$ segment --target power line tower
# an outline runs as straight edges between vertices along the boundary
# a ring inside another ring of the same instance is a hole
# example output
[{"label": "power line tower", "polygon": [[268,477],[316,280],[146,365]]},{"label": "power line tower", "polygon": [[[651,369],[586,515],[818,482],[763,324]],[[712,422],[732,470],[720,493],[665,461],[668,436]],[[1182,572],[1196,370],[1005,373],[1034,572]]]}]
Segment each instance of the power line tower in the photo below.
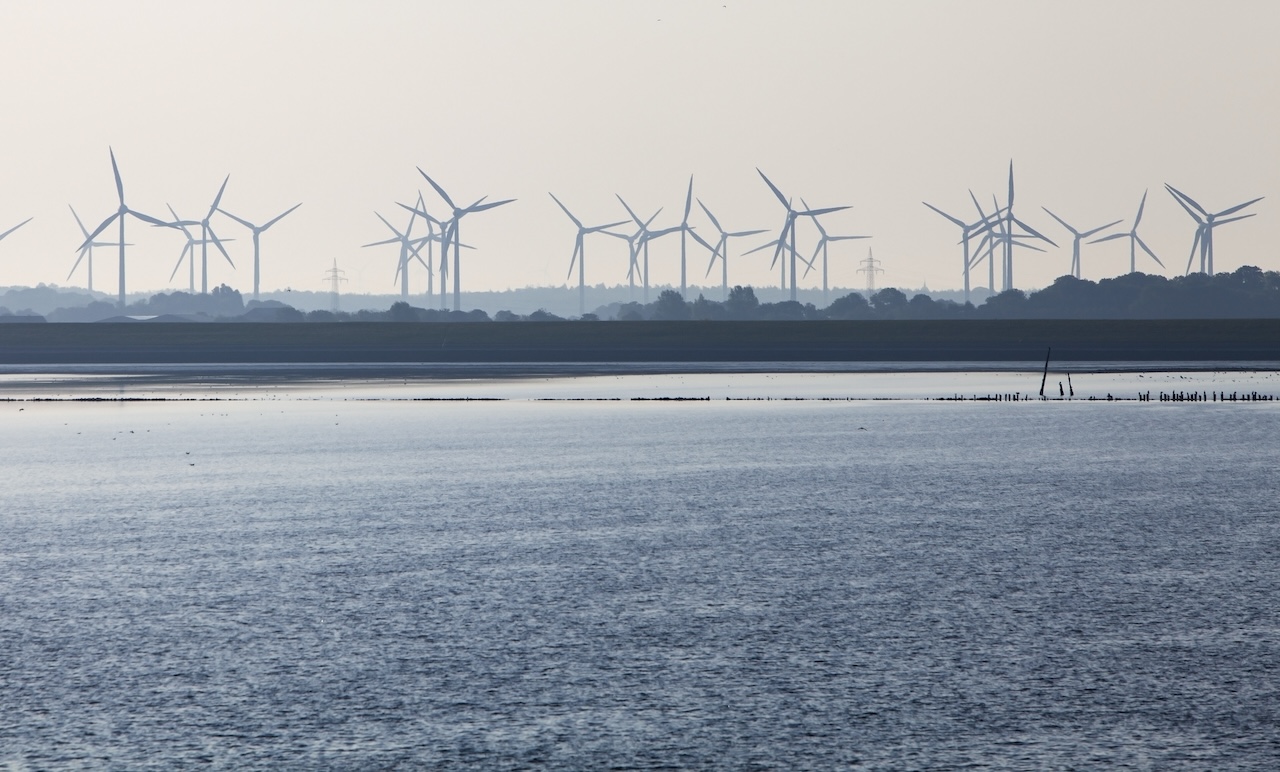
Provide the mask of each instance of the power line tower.
[{"label": "power line tower", "polygon": [[879,267],[882,261],[876,260],[873,256],[872,251],[869,247],[868,253],[868,257],[859,263],[864,267],[857,269],[857,272],[866,273],[866,290],[868,297],[876,292],[876,282],[875,277],[877,273],[883,273],[883,269]]},{"label": "power line tower", "polygon": [[340,283],[349,281],[344,276],[345,272],[338,268],[335,259],[332,268],[325,272],[327,280],[330,284],[331,309],[334,313],[340,311]]}]

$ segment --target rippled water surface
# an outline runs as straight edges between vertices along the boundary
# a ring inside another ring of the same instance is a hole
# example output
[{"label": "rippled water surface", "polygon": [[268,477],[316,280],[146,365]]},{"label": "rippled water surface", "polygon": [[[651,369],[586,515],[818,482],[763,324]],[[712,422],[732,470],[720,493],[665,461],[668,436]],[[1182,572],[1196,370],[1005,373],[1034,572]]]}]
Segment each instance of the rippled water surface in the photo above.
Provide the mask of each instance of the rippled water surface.
[{"label": "rippled water surface", "polygon": [[0,403],[0,767],[338,767],[728,767],[1274,769],[1280,762],[1280,534],[1277,512],[1280,403],[631,402],[431,402],[286,398],[222,402]]}]

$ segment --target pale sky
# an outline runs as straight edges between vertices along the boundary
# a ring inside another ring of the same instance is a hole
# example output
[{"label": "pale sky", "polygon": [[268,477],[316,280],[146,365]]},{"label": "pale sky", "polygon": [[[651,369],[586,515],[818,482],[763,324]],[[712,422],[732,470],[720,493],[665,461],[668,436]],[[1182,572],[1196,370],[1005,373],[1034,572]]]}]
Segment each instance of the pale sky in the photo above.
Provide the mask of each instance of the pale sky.
[{"label": "pale sky", "polygon": [[[1207,3],[1175,0],[1113,2],[672,0],[268,1],[7,0],[0,8],[5,143],[0,158],[0,231],[30,216],[35,220],[0,243],[0,286],[43,283],[84,286],[83,271],[66,280],[81,238],[66,205],[74,205],[91,229],[117,207],[107,148],[115,149],[130,206],[160,217],[168,204],[196,219],[230,173],[223,208],[260,222],[301,201],[303,206],[263,236],[263,288],[324,289],[324,272],[336,259],[351,281],[345,291],[391,293],[397,250],[359,246],[389,236],[373,211],[405,224],[395,201],[414,202],[420,188],[434,213],[448,213],[414,168],[420,165],[459,200],[515,197],[516,203],[464,219],[463,290],[565,284],[575,229],[546,194],[552,191],[588,224],[624,219],[616,192],[646,214],[664,206],[655,228],[677,222],[690,173],[696,193],[729,229],[779,228],[784,212],[754,171],[759,166],[787,194],[815,206],[852,205],[824,219],[830,232],[873,235],[873,240],[832,246],[832,285],[862,286],[856,263],[871,245],[884,266],[881,284],[942,289],[961,286],[958,230],[920,205],[923,200],[968,218],[970,187],[986,202],[1004,191],[1008,162],[1016,163],[1018,215],[1064,248],[1019,256],[1015,277],[1021,289],[1043,286],[1069,270],[1070,237],[1039,208],[1044,205],[1083,229],[1133,215],[1144,189],[1151,192],[1140,233],[1165,261],[1165,271],[1143,257],[1139,269],[1174,276],[1185,270],[1195,226],[1162,188],[1167,181],[1215,211],[1264,194],[1253,218],[1216,231],[1216,268],[1225,272],[1246,263],[1280,271],[1280,3],[1266,0]],[[186,289],[185,268],[169,281],[184,238],[130,221],[129,291]],[[211,282],[252,289],[249,233],[220,215],[214,222],[238,268],[210,259]],[[625,283],[626,246],[599,236],[587,243],[587,283]],[[730,264],[730,283],[776,285],[768,254],[736,255],[761,240],[738,242]],[[1094,280],[1128,271],[1127,245],[1117,241],[1084,249],[1084,276]],[[679,283],[678,240],[652,247],[653,283]],[[109,249],[96,255],[95,289],[115,292],[116,258]],[[690,283],[702,281],[708,257],[696,247],[690,257]],[[695,206],[692,222],[709,239],[715,232]],[[426,275],[418,268],[411,289],[424,291]],[[811,229],[801,227],[801,248],[814,243]],[[801,286],[821,286],[816,271]]]}]

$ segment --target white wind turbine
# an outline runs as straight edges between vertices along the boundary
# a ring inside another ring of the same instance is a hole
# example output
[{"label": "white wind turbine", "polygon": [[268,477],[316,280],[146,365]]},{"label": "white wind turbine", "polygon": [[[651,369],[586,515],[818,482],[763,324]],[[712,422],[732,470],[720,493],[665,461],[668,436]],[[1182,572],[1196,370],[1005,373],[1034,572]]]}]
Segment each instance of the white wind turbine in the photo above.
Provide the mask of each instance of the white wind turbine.
[{"label": "white wind turbine", "polygon": [[256,225],[225,210],[219,208],[218,211],[250,230],[252,234],[254,260],[253,279],[253,300],[259,299],[260,289],[260,235],[280,220],[302,205],[299,203],[261,225]]},{"label": "white wind turbine", "polygon": [[1021,236],[1016,234],[1016,228],[1022,228],[1028,235],[1057,247],[1057,244],[1016,217],[1013,210],[1015,189],[1014,180],[1013,163],[1011,159],[1009,167],[1007,202],[1003,208],[996,204],[997,216],[1001,223],[1000,234],[1004,248],[1003,273],[1002,289],[1006,291],[1014,288],[1013,269],[1013,250],[1015,246],[1033,248],[1016,240]]},{"label": "white wind turbine", "polygon": [[[927,207],[960,228],[962,232],[961,244],[963,249],[963,275],[964,297],[965,303],[970,303],[970,269],[977,263],[979,258],[971,255],[970,246],[971,237],[980,231],[982,227],[988,224],[985,214],[977,223],[969,223],[959,218],[949,214],[927,202],[921,202]],[[973,197],[972,190],[970,196]],[[976,196],[974,200],[976,205]]]},{"label": "white wind turbine", "polygon": [[725,231],[717,219],[703,202],[699,198],[697,202],[719,233],[719,238],[712,252],[707,271],[708,277],[717,257],[721,258],[722,266],[722,289],[723,299],[728,300],[727,253],[727,246],[729,239],[749,236],[766,232],[766,229],[759,229],[731,232]]},{"label": "white wind turbine", "polygon": [[[188,261],[189,271],[189,293],[195,295],[195,247],[207,243],[206,239],[196,239],[188,229],[188,225],[192,224],[196,221],[183,221],[176,213],[170,205],[168,208],[173,217],[177,227],[182,231],[186,238],[186,242],[170,277],[171,282],[184,259]],[[231,238],[224,241],[233,241]]]},{"label": "white wind turbine", "polygon": [[209,243],[213,243],[234,270],[234,264],[229,254],[222,245],[225,240],[219,238],[214,231],[210,221],[215,212],[219,211],[218,207],[229,180],[228,174],[219,189],[210,207],[202,219],[198,221],[179,221],[161,224],[167,227],[194,226],[198,224],[201,228],[201,237],[199,241],[201,252],[201,294],[208,294],[208,270],[207,259]]},{"label": "white wind turbine", "polygon": [[411,258],[416,259],[425,266],[427,265],[422,259],[418,250],[421,241],[415,241],[412,237],[412,228],[415,220],[412,215],[404,232],[400,231],[395,227],[379,213],[375,212],[375,216],[394,234],[391,238],[362,245],[363,248],[392,244],[397,244],[399,248],[399,256],[394,281],[399,280],[401,285],[401,297],[407,299],[409,295],[409,263]]},{"label": "white wind turbine", "polygon": [[1128,232],[1114,234],[1093,240],[1087,243],[1094,244],[1124,238],[1129,239],[1130,253],[1130,273],[1136,273],[1136,260],[1137,248],[1139,247],[1159,265],[1164,268],[1163,263],[1137,233],[1137,229],[1143,216],[1148,191],[1144,191],[1133,225]]},{"label": "white wind turbine", "polygon": [[[790,295],[790,300],[795,301],[797,297],[796,239],[795,226],[797,219],[802,216],[811,217],[851,208],[847,206],[830,207],[819,209],[798,211],[793,208],[791,203],[758,167],[757,172],[787,211],[786,220],[776,244],[774,256],[775,263],[785,247],[790,251],[790,274],[791,278]],[[788,236],[790,240],[789,247],[787,244]]]},{"label": "white wind turbine", "polygon": [[1085,231],[1079,231],[1046,207],[1041,208],[1073,235],[1072,260],[1070,274],[1077,279],[1082,278],[1081,257],[1081,244],[1082,240],[1108,229],[1123,221],[1119,220]]},{"label": "white wind turbine", "polygon": [[682,220],[679,224],[666,232],[679,232],[681,236],[681,298],[687,297],[687,242],[686,237],[690,236],[707,250],[714,253],[714,248],[697,234],[693,228],[688,224],[693,198],[692,192],[693,182],[693,176],[691,175],[689,182]]},{"label": "white wind turbine", "polygon": [[[820,215],[809,215],[821,235],[812,257],[807,261],[805,275],[812,269],[820,252],[822,257],[823,298],[824,305],[828,303],[828,244],[832,242],[867,239],[872,237],[861,235],[842,235],[830,236],[820,222]],[[802,206],[808,209],[807,202],[802,198]]]},{"label": "white wind turbine", "polygon": [[[639,228],[640,232],[637,238],[638,250],[642,257],[642,268],[640,272],[642,276],[643,290],[642,300],[646,305],[649,301],[649,243],[659,237],[678,231],[680,227],[670,228],[656,231],[649,228],[652,222],[661,211],[660,207],[648,221],[642,221],[620,195],[616,195],[621,204]],[[633,263],[632,272],[636,267]]]},{"label": "white wind turbine", "polygon": [[[493,202],[483,203],[486,197],[482,197],[467,207],[458,207],[440,185],[439,185],[421,169],[417,168],[420,173],[440,196],[452,209],[452,217],[448,222],[442,249],[442,262],[447,260],[448,250],[452,245],[454,258],[453,271],[453,310],[461,311],[460,264],[458,254],[460,250],[459,227],[460,222],[466,215],[495,208],[512,202],[516,199],[509,199]],[[442,276],[442,297],[444,292]]]},{"label": "white wind turbine", "polygon": [[1244,209],[1261,200],[1263,196],[1215,213],[1210,213],[1184,193],[1167,184],[1166,188],[1196,222],[1198,226],[1187,268],[1188,274],[1198,246],[1200,254],[1200,271],[1209,275],[1214,274],[1213,257],[1213,229],[1218,226],[1255,216],[1251,214],[1221,219]]},{"label": "white wind turbine", "polygon": [[[67,278],[69,280],[82,261],[86,262],[87,272],[87,287],[89,291],[93,292],[93,247],[113,247],[118,246],[115,242],[107,241],[94,241],[90,240],[81,250]],[[82,238],[89,239],[89,232],[73,208],[69,205],[73,217],[82,233]]]},{"label": "white wind turbine", "polygon": [[585,236],[589,234],[605,232],[610,228],[625,224],[626,220],[593,226],[586,226],[568,210],[566,206],[550,192],[551,197],[563,212],[567,215],[577,228],[574,248],[567,278],[572,276],[575,264],[578,269],[578,280],[580,315],[585,313]]},{"label": "white wind turbine", "polygon": [[158,219],[129,208],[125,202],[122,180],[112,148],[109,149],[113,173],[119,201],[119,209],[107,218],[90,234],[86,238],[77,251],[82,250],[90,244],[112,223],[118,221],[119,225],[119,237],[117,242],[119,246],[119,293],[118,302],[120,307],[124,308],[126,303],[125,220],[126,216],[131,216],[155,226],[174,227]]},{"label": "white wind turbine", "polygon": [[640,253],[641,239],[647,232],[648,227],[661,211],[661,207],[650,218],[647,222],[637,222],[637,231],[627,234],[610,231],[600,231],[604,235],[611,236],[625,241],[628,245],[629,259],[627,277],[629,285],[628,301],[634,301],[636,275],[640,273],[639,259]]}]

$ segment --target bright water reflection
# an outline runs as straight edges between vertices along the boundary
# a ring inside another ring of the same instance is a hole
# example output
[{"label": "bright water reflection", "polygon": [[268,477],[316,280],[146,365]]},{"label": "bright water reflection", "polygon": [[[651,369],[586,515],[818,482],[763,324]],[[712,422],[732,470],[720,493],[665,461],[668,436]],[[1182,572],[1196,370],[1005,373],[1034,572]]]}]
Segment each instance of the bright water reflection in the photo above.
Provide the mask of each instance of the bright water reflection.
[{"label": "bright water reflection", "polygon": [[1275,503],[1279,410],[1274,404],[805,402],[352,402],[279,399],[241,402],[1,403],[4,508],[0,515],[0,763],[140,769],[179,766],[499,767],[714,766],[1015,767],[1272,768],[1279,759],[1280,539]]}]

